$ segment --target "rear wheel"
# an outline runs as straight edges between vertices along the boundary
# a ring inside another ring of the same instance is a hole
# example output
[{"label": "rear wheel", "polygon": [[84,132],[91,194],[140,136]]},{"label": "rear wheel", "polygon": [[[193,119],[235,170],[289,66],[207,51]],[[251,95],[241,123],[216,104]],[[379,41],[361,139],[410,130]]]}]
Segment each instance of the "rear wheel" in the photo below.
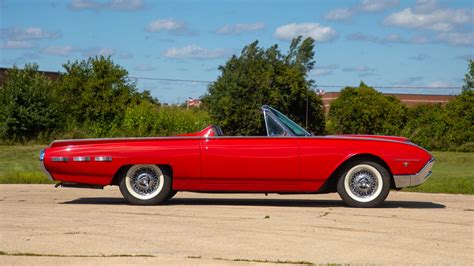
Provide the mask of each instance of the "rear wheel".
[{"label": "rear wheel", "polygon": [[157,165],[143,164],[138,165],[134,165],[128,169],[125,175],[121,180],[119,185],[121,193],[130,204],[139,205],[151,205],[158,204],[166,200],[170,193],[171,189],[171,177]]},{"label": "rear wheel", "polygon": [[352,207],[374,207],[380,205],[385,200],[389,193],[390,187],[390,176],[386,168],[375,162],[369,161],[359,161],[351,164],[346,167],[344,172],[338,181],[337,186],[337,190],[344,203]]},{"label": "rear wheel", "polygon": [[172,189],[168,195],[167,200],[169,200],[173,198],[178,192],[179,191],[173,190]]}]

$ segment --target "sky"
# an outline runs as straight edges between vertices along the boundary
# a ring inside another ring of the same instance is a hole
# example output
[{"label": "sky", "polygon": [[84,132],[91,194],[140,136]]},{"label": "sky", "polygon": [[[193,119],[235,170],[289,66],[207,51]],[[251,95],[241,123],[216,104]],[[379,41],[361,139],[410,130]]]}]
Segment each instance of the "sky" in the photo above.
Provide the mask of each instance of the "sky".
[{"label": "sky", "polygon": [[[222,65],[234,54],[238,55],[245,45],[257,40],[260,46],[267,48],[276,43],[285,54],[293,37],[300,35],[315,39],[315,67],[307,76],[314,80],[319,88],[328,91],[338,91],[341,86],[356,86],[362,81],[385,92],[398,93],[459,94],[467,68],[467,60],[474,58],[474,1],[446,1],[360,0],[335,1],[285,0],[204,0],[200,1],[102,0],[0,0],[0,67],[17,66],[21,68],[26,63],[37,63],[41,71],[64,71],[62,65],[68,61],[83,60],[96,55],[111,56],[112,60],[126,69],[140,90],[147,89],[162,102],[174,103],[183,102],[189,97],[196,98],[206,93],[208,84],[200,81],[214,81],[219,75],[218,66]],[[195,82],[170,81],[165,79],[180,80],[190,80]]]}]

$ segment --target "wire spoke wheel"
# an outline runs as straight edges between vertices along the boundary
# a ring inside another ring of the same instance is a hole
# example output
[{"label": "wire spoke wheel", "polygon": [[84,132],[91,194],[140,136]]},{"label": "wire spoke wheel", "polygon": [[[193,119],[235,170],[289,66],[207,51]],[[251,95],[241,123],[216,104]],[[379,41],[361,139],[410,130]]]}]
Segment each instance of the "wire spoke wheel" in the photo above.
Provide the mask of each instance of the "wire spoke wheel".
[{"label": "wire spoke wheel", "polygon": [[124,183],[126,191],[131,196],[136,199],[142,201],[151,200],[157,197],[162,192],[165,185],[165,176],[162,171],[158,166],[154,165],[133,165],[127,172],[124,178]]},{"label": "wire spoke wheel", "polygon": [[385,168],[374,162],[363,162],[354,164],[345,169],[348,169],[342,176],[338,182],[337,189],[339,194],[346,204],[356,207],[372,207],[381,204],[388,195],[390,187],[390,176]]},{"label": "wire spoke wheel", "polygon": [[379,183],[377,179],[371,171],[363,170],[356,173],[349,177],[349,183],[350,191],[355,195],[361,198],[365,198],[369,197],[375,193],[378,187],[378,183]]}]

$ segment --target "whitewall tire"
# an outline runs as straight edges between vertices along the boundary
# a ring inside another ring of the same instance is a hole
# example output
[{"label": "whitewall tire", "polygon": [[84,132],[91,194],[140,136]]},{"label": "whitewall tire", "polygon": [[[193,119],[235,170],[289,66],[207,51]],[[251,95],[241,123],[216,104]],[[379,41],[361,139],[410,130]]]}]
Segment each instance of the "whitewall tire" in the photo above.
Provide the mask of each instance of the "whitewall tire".
[{"label": "whitewall tire", "polygon": [[358,161],[360,162],[355,162],[348,165],[338,181],[337,186],[337,190],[346,205],[353,207],[374,207],[380,205],[385,200],[389,193],[390,187],[390,176],[387,170],[383,166],[378,163],[370,161]]},{"label": "whitewall tire", "polygon": [[156,165],[146,164],[138,164],[130,167],[122,178],[119,186],[122,194],[129,203],[137,205],[148,205],[159,204],[168,198],[171,190],[171,177],[167,174],[168,173]]}]

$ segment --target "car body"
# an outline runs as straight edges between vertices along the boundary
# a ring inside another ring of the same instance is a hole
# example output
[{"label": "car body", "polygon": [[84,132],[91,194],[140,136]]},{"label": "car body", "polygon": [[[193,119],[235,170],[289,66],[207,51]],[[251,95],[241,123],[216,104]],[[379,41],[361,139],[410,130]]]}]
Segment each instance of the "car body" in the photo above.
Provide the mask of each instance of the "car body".
[{"label": "car body", "polygon": [[339,192],[346,205],[360,207],[373,207],[382,203],[390,190],[419,185],[430,176],[434,158],[429,152],[403,137],[368,135],[347,135],[313,136],[281,113],[269,106],[262,107],[268,136],[224,136],[219,127],[212,125],[199,132],[169,137],[94,139],[72,140],[58,140],[51,143],[48,148],[41,151],[40,160],[45,171],[52,180],[60,181],[59,185],[67,187],[82,187],[101,188],[108,185],[119,185],[123,195],[131,204],[158,204],[170,198],[178,191],[213,192],[279,193],[286,194]]}]

